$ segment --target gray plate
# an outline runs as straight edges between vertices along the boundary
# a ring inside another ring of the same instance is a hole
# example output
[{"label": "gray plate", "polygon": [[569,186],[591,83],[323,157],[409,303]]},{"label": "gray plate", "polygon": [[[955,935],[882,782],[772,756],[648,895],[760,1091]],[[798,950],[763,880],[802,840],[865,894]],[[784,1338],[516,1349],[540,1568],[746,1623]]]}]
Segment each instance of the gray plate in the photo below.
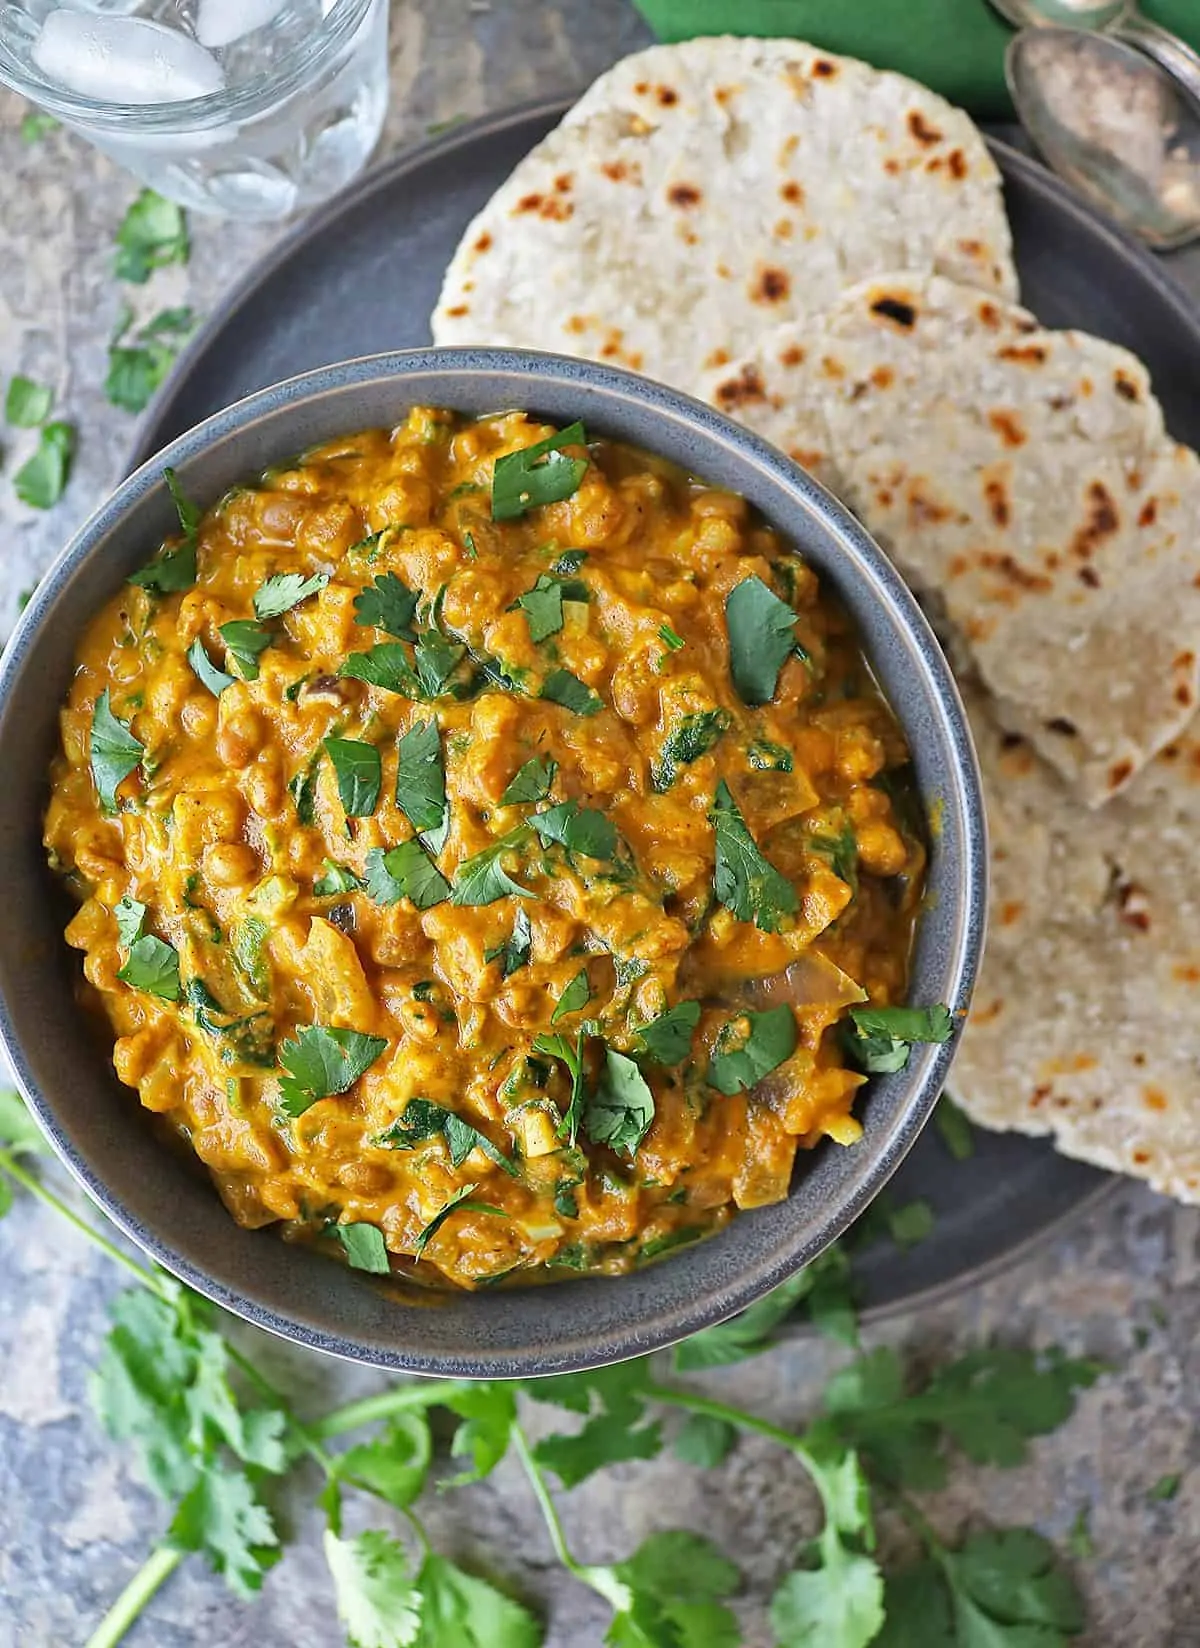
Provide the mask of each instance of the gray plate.
[{"label": "gray plate", "polygon": [[[234,288],[185,353],[139,428],[131,468],[202,419],[244,395],[302,371],[350,357],[426,344],[442,273],[468,221],[513,167],[560,117],[566,105],[556,102],[521,108],[463,126],[376,169],[285,239]],[[1151,259],[1096,218],[1041,167],[1000,142],[991,145],[1003,173],[1025,303],[1047,324],[1077,326],[1125,345],[1146,361],[1174,435],[1200,446],[1200,407],[1193,388],[1200,379],[1200,318]],[[937,1214],[933,1235],[906,1253],[885,1242],[866,1249],[856,1261],[866,1303],[872,1311],[895,1311],[990,1275],[1116,1188],[1117,1180],[1059,1156],[1044,1141],[978,1133],[974,1158],[956,1164],[930,1129],[894,1178],[889,1193],[894,1204],[923,1196]]]}]

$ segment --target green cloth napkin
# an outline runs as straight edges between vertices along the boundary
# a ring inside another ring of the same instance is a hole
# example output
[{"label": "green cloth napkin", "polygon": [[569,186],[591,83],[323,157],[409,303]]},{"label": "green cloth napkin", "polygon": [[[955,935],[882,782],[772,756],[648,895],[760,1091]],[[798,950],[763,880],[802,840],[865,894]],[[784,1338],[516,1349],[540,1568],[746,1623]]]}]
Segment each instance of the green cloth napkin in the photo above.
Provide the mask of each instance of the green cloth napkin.
[{"label": "green cloth napkin", "polygon": [[[981,118],[1011,117],[1013,111],[1004,81],[1003,56],[1012,31],[984,0],[633,0],[661,40],[676,41],[702,35],[726,34],[796,38],[909,75]],[[1200,48],[1200,4],[1195,0],[1142,0],[1143,13]]]}]

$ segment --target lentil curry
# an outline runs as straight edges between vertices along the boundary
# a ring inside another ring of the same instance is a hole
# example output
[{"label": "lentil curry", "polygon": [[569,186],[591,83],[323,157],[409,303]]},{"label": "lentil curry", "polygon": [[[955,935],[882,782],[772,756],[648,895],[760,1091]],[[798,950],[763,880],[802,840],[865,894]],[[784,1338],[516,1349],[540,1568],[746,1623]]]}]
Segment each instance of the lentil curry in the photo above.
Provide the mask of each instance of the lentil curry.
[{"label": "lentil curry", "polygon": [[182,532],[123,587],[87,630],[66,708],[45,830],[51,860],[81,902],[66,938],[84,952],[85,991],[112,1025],[116,1073],[204,1162],[236,1221],[341,1248],[355,1267],[467,1287],[586,1271],[620,1272],[788,1194],[796,1149],[859,1136],[851,1106],[867,1070],[899,1068],[910,1041],[948,1035],[945,1010],[900,1008],[925,856],[902,803],[906,747],[843,610],[800,557],[745,504],[643,453],[512,413],[478,420],[419,407],[397,428],[340,439],[229,493],[202,518],[168,472]]}]

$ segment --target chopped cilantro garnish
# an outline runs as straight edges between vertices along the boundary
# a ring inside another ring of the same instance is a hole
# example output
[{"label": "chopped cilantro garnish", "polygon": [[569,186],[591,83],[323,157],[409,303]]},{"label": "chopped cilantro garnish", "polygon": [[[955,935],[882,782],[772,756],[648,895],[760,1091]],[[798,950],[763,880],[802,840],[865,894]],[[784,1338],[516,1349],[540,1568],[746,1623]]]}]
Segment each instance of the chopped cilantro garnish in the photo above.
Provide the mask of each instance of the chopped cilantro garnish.
[{"label": "chopped cilantro garnish", "polygon": [[125,895],[118,902],[114,909],[119,941],[122,946],[129,949],[142,935],[147,909],[146,905],[134,899],[129,895]]},{"label": "chopped cilantro garnish", "polygon": [[718,786],[713,810],[710,816],[716,835],[715,891],[717,899],[740,920],[753,920],[762,931],[777,932],[785,918],[798,908],[798,899],[794,887],[760,852],[750,833],[726,783],[722,780]]},{"label": "chopped cilantro garnish", "polygon": [[191,308],[180,307],[161,311],[129,340],[126,336],[133,312],[126,309],[122,322],[110,342],[104,391],[109,403],[131,413],[141,413],[164,381],[183,345],[195,330],[196,321]]},{"label": "chopped cilantro garnish", "polygon": [[255,681],[259,675],[259,655],[271,645],[271,635],[252,620],[234,620],[221,625],[218,631],[226,645],[228,657],[236,666],[242,679],[246,681]]},{"label": "chopped cilantro garnish", "polygon": [[975,1143],[973,1128],[966,1114],[944,1093],[939,1099],[934,1114],[934,1123],[943,1141],[955,1161],[966,1161],[974,1155]]},{"label": "chopped cilantro garnish", "polygon": [[517,603],[526,613],[531,641],[537,644],[562,629],[563,621],[562,605],[563,587],[559,581],[546,575],[540,575],[532,589],[520,596]]},{"label": "chopped cilantro garnish", "polygon": [[168,467],[163,470],[163,477],[175,507],[179,522],[181,542],[173,549],[161,554],[129,577],[129,582],[162,594],[181,591],[195,584],[197,573],[198,533],[202,512],[185,494],[174,470]]},{"label": "chopped cilantro garnish", "polygon": [[793,758],[791,752],[784,747],[766,739],[759,739],[752,743],[747,750],[747,759],[750,766],[756,770],[789,773],[793,772]]},{"label": "chopped cilantro garnish", "polygon": [[14,427],[33,428],[42,424],[49,415],[53,402],[53,389],[21,374],[15,374],[10,381],[5,401],[4,414],[6,422]]},{"label": "chopped cilantro garnish", "polygon": [[323,746],[333,765],[341,804],[347,817],[367,817],[373,813],[378,802],[382,779],[382,764],[379,750],[373,745],[357,740],[329,737],[323,741]]},{"label": "chopped cilantro garnish", "polygon": [[401,1116],[379,1136],[378,1143],[392,1148],[409,1149],[430,1138],[440,1136],[444,1139],[453,1167],[459,1169],[474,1149],[478,1148],[510,1176],[516,1176],[517,1170],[513,1162],[482,1132],[455,1112],[422,1098],[410,1098]]},{"label": "chopped cilantro garnish", "polygon": [[739,583],[730,593],[726,602],[726,620],[729,638],[731,676],[739,696],[749,705],[763,705],[773,698],[783,663],[797,648],[794,630],[798,615],[774,594],[760,578],[752,575]]},{"label": "chopped cilantro garnish", "polygon": [[658,630],[658,636],[671,651],[680,650],[685,644],[685,640],[668,623],[663,623]]},{"label": "chopped cilantro garnish", "polygon": [[852,826],[847,822],[837,834],[815,832],[809,835],[807,844],[811,851],[826,859],[832,872],[856,893],[858,888],[858,853],[857,838]]},{"label": "chopped cilantro garnish", "polygon": [[529,890],[516,883],[503,868],[502,859],[504,855],[522,845],[528,838],[527,826],[519,826],[488,848],[460,863],[454,879],[451,899],[454,904],[462,906],[485,906],[507,896],[531,896]]},{"label": "chopped cilantro garnish", "polygon": [[457,1211],[470,1211],[481,1212],[501,1217],[507,1217],[502,1208],[471,1199],[475,1186],[471,1184],[455,1194],[424,1227],[417,1237],[413,1252],[415,1257],[421,1257],[429,1243],[450,1216]]},{"label": "chopped cilantro garnish", "polygon": [[569,458],[562,449],[567,446],[586,446],[586,436],[582,423],[577,422],[536,444],[499,458],[494,467],[492,494],[492,518],[496,521],[516,519],[532,508],[565,499],[576,492],[588,467],[588,459]]},{"label": "chopped cilantro garnish", "polygon": [[661,791],[669,788],[676,778],[678,766],[693,762],[712,749],[731,724],[731,718],[725,710],[717,707],[686,716],[669,733],[661,748],[659,762],[654,771],[654,786]]},{"label": "chopped cilantro garnish", "polygon": [[578,1031],[574,1047],[563,1034],[540,1034],[533,1040],[533,1050],[559,1060],[566,1066],[572,1085],[568,1108],[557,1129],[558,1137],[565,1140],[573,1148],[576,1143],[578,1130],[582,1117],[585,1096],[583,1054],[585,1034],[582,1028]]},{"label": "chopped cilantro garnish", "polygon": [[416,722],[398,741],[398,765],[395,792],[396,803],[433,852],[441,851],[448,830],[448,814],[443,757],[437,721]]},{"label": "chopped cilantro garnish", "polygon": [[895,1073],[907,1066],[911,1045],[915,1043],[943,1043],[949,1040],[954,1027],[948,1007],[940,1003],[930,1007],[852,1007],[849,1012],[853,1027],[844,1027],[844,1044],[849,1055],[858,1068],[869,1074]]},{"label": "chopped cilantro garnish", "polygon": [[652,1123],[655,1112],[653,1095],[634,1060],[606,1046],[604,1064],[595,1088],[588,1098],[584,1114],[584,1129],[592,1142],[607,1145],[615,1151],[623,1151],[633,1157]]},{"label": "chopped cilantro garnish", "polygon": [[382,1054],[388,1045],[385,1039],[348,1029],[319,1026],[302,1026],[297,1029],[295,1039],[284,1042],[279,1051],[280,1064],[287,1073],[280,1079],[280,1106],[289,1117],[298,1117],[319,1099],[345,1093]]},{"label": "chopped cilantro garnish", "polygon": [[415,636],[412,625],[419,598],[418,594],[411,591],[393,572],[385,572],[379,576],[356,597],[354,607],[357,623],[381,629],[401,640],[414,640]]},{"label": "chopped cilantro garnish", "polygon": [[449,884],[415,838],[387,851],[377,848],[369,850],[366,861],[368,894],[377,904],[390,905],[406,897],[420,910],[431,908],[445,900],[450,894]]},{"label": "chopped cilantro garnish", "polygon": [[253,596],[254,612],[260,621],[281,616],[308,598],[321,592],[329,582],[328,574],[318,573],[306,578],[298,572],[275,574],[266,580]]},{"label": "chopped cilantro garnish", "polygon": [[375,1225],[364,1222],[351,1222],[335,1225],[333,1233],[341,1244],[351,1267],[373,1274],[389,1274],[390,1267],[385,1239],[381,1230]]},{"label": "chopped cilantro garnish", "polygon": [[603,708],[603,700],[591,691],[581,680],[568,670],[560,668],[550,672],[543,682],[540,696],[584,717],[590,717]]},{"label": "chopped cilantro garnish", "polygon": [[315,815],[316,781],[316,758],[314,757],[305,768],[296,773],[289,782],[288,789],[296,808],[299,822],[306,827],[313,823]]},{"label": "chopped cilantro garnish", "polygon": [[56,421],[43,426],[37,447],[32,455],[17,472],[13,479],[14,490],[21,501],[33,508],[48,509],[58,501],[65,489],[74,450],[75,434],[73,426],[63,421]]},{"label": "chopped cilantro garnish", "polygon": [[728,1022],[719,1034],[708,1069],[707,1082],[726,1095],[749,1089],[793,1054],[797,1045],[798,1035],[794,1011],[790,1006],[782,1005],[760,1013],[748,1012]]},{"label": "chopped cilantro garnish", "polygon": [[553,784],[558,764],[552,760],[544,761],[536,757],[523,764],[501,795],[501,805],[512,805],[537,802],[545,798]]},{"label": "chopped cilantro garnish", "polygon": [[235,684],[235,678],[221,670],[212,663],[201,639],[198,635],[193,641],[187,652],[187,660],[193,671],[201,682],[214,696],[219,697],[226,688]]},{"label": "chopped cilantro garnish", "polygon": [[506,978],[528,964],[531,960],[532,942],[532,931],[527,911],[522,904],[517,910],[511,937],[498,946],[485,950],[484,956],[485,964],[499,959],[502,966],[502,976]]},{"label": "chopped cilantro garnish", "polygon": [[467,652],[464,644],[451,642],[437,630],[430,628],[420,632],[414,651],[414,669],[423,697],[432,699],[442,695],[452,675]]},{"label": "chopped cilantro garnish", "polygon": [[138,195],[125,214],[116,235],[117,254],[113,270],[117,279],[143,285],[154,270],[175,263],[187,263],[190,250],[185,215],[181,207],[146,187]]},{"label": "chopped cilantro garnish", "polygon": [[122,781],[139,766],[145,756],[145,748],[130,732],[127,725],[116,718],[111,709],[109,691],[107,687],[97,700],[94,708],[90,736],[90,766],[102,807],[106,812],[115,812],[117,808],[116,790]]},{"label": "chopped cilantro garnish", "polygon": [[336,864],[326,859],[324,874],[313,882],[313,894],[318,897],[335,896],[365,889],[366,883],[347,867]]},{"label": "chopped cilantro garnish", "polygon": [[339,671],[340,676],[361,680],[373,686],[419,701],[427,695],[409,660],[404,645],[394,642],[380,644],[363,653],[351,653],[343,662]]},{"label": "chopped cilantro garnish", "polygon": [[616,852],[618,837],[615,827],[605,815],[597,810],[581,808],[572,800],[531,815],[528,821],[544,842],[562,844],[569,851],[600,859],[611,859]]},{"label": "chopped cilantro garnish", "polygon": [[117,976],[132,987],[169,1001],[178,1001],[181,993],[179,958],[177,951],[170,945],[153,935],[143,935],[131,944],[126,962],[118,971]]},{"label": "chopped cilantro garnish", "polygon": [[551,1023],[556,1024],[563,1018],[581,1010],[587,1005],[591,998],[590,983],[587,968],[582,968],[570,981],[564,989],[551,1016]]},{"label": "chopped cilantro garnish", "polygon": [[689,1000],[680,1002],[653,1020],[640,1026],[637,1033],[641,1046],[648,1057],[658,1064],[669,1067],[682,1063],[690,1054],[694,1033],[700,1020],[701,1008],[698,1001]]}]

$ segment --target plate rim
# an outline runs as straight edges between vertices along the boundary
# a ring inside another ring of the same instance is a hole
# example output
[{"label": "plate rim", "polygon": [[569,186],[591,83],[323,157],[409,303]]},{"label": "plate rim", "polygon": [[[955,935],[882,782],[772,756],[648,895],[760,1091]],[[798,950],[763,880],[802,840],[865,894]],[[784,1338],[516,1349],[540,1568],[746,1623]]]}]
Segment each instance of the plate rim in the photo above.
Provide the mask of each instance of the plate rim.
[{"label": "plate rim", "polygon": [[[180,354],[134,428],[121,471],[122,478],[150,459],[164,444],[158,433],[197,364],[208,355],[212,342],[275,277],[343,218],[377,193],[392,191],[406,177],[483,141],[531,123],[561,118],[577,98],[560,95],[527,100],[494,110],[407,145],[364,171],[358,179],[297,223],[262,253],[224,293]],[[1134,263],[1181,324],[1194,332],[1200,330],[1192,300],[1159,261],[1117,225],[1101,215],[1040,162],[984,126],[983,137],[1003,179],[1014,176],[1093,236],[1100,235],[1118,256]],[[1105,1174],[1059,1215],[997,1254],[954,1275],[892,1299],[866,1305],[859,1318],[865,1323],[876,1323],[943,1304],[1016,1268],[1041,1247],[1055,1242],[1113,1200],[1127,1182],[1122,1175]],[[805,1321],[792,1317],[781,1337],[794,1338],[812,1330]]]}]

